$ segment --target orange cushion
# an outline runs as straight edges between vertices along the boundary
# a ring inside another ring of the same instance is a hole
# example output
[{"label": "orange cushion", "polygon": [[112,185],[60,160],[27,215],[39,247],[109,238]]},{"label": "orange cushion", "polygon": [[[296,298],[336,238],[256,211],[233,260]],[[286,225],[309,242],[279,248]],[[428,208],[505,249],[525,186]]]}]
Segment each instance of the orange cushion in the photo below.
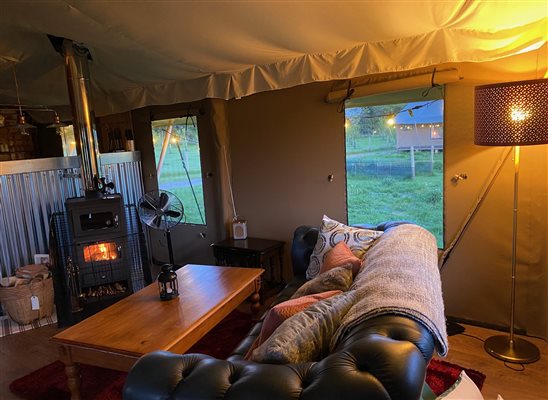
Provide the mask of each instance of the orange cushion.
[{"label": "orange cushion", "polygon": [[332,249],[327,252],[324,258],[323,263],[320,270],[320,274],[329,270],[343,265],[348,264],[352,265],[352,271],[354,276],[358,273],[361,264],[361,260],[353,254],[351,250],[345,242],[341,241],[335,245]]},{"label": "orange cushion", "polygon": [[265,318],[259,335],[256,341],[258,346],[268,339],[268,338],[276,329],[280,325],[288,318],[305,309],[311,305],[319,301],[333,296],[342,293],[339,289],[325,292],[309,295],[289,300],[278,304],[270,309]]}]

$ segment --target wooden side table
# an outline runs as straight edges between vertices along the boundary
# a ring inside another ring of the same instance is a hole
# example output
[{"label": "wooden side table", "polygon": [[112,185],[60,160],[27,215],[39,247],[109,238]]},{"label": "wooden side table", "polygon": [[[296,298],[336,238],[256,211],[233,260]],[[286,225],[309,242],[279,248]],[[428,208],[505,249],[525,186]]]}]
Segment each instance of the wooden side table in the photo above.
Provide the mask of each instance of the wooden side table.
[{"label": "wooden side table", "polygon": [[237,240],[229,238],[212,244],[215,260],[217,265],[226,266],[265,268],[264,280],[269,283],[284,284],[283,273],[283,250],[285,242],[281,241],[257,238],[250,238]]}]

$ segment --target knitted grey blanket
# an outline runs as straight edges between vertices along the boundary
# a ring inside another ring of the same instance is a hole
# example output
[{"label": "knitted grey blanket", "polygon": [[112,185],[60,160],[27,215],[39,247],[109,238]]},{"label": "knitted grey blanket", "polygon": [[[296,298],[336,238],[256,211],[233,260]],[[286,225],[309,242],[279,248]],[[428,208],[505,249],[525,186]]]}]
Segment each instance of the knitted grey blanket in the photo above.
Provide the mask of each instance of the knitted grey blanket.
[{"label": "knitted grey blanket", "polygon": [[400,314],[421,322],[432,334],[436,341],[436,350],[441,357],[448,353],[448,345],[440,277],[438,268],[436,240],[430,232],[416,225],[405,224],[393,228],[384,233],[369,250],[364,257],[362,268],[356,277],[351,288],[355,302],[343,319],[331,342],[331,347],[335,348],[338,342],[348,331],[358,324],[373,317],[386,314]]}]

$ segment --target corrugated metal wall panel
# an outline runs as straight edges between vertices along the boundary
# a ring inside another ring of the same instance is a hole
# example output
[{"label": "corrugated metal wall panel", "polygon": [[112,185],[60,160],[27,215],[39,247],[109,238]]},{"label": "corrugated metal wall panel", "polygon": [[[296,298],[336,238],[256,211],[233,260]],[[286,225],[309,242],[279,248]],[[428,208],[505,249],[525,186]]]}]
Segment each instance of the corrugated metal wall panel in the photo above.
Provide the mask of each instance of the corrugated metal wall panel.
[{"label": "corrugated metal wall panel", "polygon": [[[67,161],[67,157],[34,163],[38,171],[32,171],[28,164],[36,160],[28,160],[16,162],[7,162],[8,167],[3,169],[0,181],[0,277],[12,275],[17,267],[34,262],[34,254],[48,254],[50,217],[53,212],[62,212],[65,208],[64,203],[67,198],[83,195],[79,167],[65,168],[69,165],[78,165],[77,159]],[[140,153],[118,154],[116,158],[104,157],[102,171],[108,182],[114,182],[116,191],[122,194],[125,204],[136,204],[143,193]],[[23,173],[17,173],[18,163],[26,163],[22,166]]]}]

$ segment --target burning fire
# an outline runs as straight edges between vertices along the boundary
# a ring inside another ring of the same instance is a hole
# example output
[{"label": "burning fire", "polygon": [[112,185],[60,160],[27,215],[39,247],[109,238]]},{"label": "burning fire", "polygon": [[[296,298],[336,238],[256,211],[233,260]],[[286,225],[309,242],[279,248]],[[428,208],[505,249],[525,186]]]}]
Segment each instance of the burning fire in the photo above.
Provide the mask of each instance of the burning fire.
[{"label": "burning fire", "polygon": [[115,243],[109,242],[111,243],[102,243],[91,245],[84,247],[84,261],[89,262],[108,261],[117,259],[118,255],[117,248]]}]

